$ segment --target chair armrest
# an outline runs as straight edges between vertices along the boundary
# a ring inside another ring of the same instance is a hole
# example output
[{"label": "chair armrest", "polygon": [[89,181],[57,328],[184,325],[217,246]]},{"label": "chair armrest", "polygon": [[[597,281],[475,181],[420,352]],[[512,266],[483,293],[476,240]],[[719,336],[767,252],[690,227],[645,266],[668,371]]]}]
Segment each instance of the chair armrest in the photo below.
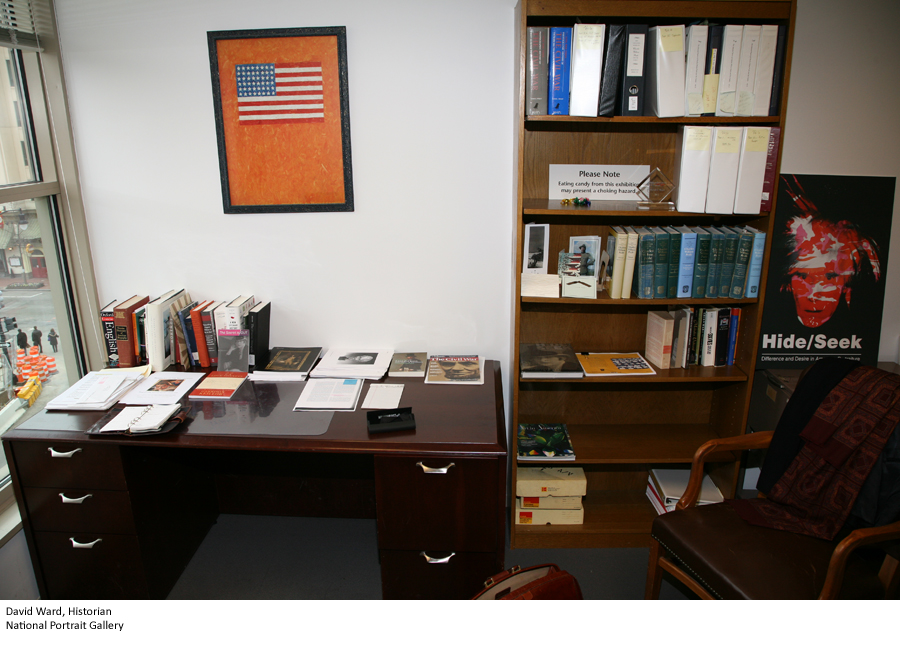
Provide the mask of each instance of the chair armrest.
[{"label": "chair armrest", "polygon": [[676,506],[677,511],[695,505],[700,493],[703,475],[703,469],[706,457],[713,452],[717,452],[767,448],[771,441],[774,431],[762,431],[738,436],[713,439],[700,446],[694,454],[689,481],[684,493]]},{"label": "chair armrest", "polygon": [[888,525],[858,529],[852,532],[836,546],[831,558],[823,587],[818,599],[832,599],[836,598],[841,586],[847,561],[853,551],[860,547],[887,541],[900,539],[900,521]]}]

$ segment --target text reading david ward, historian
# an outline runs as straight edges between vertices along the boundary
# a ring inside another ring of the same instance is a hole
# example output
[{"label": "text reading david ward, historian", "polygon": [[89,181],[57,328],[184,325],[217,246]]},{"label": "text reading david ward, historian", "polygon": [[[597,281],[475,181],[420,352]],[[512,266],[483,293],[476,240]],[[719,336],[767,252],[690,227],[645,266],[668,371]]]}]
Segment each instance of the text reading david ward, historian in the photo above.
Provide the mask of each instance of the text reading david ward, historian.
[{"label": "text reading david ward, historian", "polygon": [[[6,614],[7,618],[5,626],[7,630],[76,630],[123,631],[124,623],[114,621],[109,618],[114,614],[110,608],[64,607],[48,607],[30,606],[22,608],[6,607]],[[82,620],[64,620],[70,618],[78,618]]]}]

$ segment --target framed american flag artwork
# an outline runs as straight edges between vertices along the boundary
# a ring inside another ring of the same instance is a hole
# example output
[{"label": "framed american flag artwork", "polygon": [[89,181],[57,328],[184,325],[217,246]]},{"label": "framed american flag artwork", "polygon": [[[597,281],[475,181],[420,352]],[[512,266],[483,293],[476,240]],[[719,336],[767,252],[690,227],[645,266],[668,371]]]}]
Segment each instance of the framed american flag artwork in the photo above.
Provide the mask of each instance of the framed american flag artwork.
[{"label": "framed american flag artwork", "polygon": [[324,212],[354,211],[352,178],[346,42],[345,26],[207,32],[208,40],[224,212],[231,213]]}]

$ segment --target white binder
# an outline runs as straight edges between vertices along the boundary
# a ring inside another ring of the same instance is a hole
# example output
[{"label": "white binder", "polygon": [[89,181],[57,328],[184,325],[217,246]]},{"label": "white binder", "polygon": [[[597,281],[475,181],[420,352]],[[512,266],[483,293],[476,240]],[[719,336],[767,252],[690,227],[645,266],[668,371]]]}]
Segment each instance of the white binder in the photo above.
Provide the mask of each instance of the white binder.
[{"label": "white binder", "polygon": [[706,206],[706,212],[713,214],[733,214],[735,192],[740,156],[740,147],[743,127],[725,127],[719,126],[714,128]]},{"label": "white binder", "polygon": [[597,117],[602,70],[602,63],[604,47],[605,25],[576,23],[573,30],[572,43],[572,58],[571,62],[569,116]]},{"label": "white binder", "polygon": [[703,111],[703,92],[705,77],[705,67],[708,37],[708,25],[692,25],[688,27],[685,78],[685,116],[700,116]]},{"label": "white binder", "polygon": [[725,25],[723,32],[722,44],[719,55],[721,61],[719,77],[718,93],[716,107],[716,116],[733,116],[737,101],[736,94],[743,27],[739,25]]},{"label": "white binder", "polygon": [[744,25],[741,44],[741,54],[738,69],[738,78],[736,91],[737,104],[735,110],[735,115],[744,116],[752,115],[755,102],[754,94],[759,52],[760,25]]},{"label": "white binder", "polygon": [[766,127],[744,127],[741,140],[741,147],[733,210],[735,214],[760,214],[763,186],[766,169],[770,128]]},{"label": "white binder", "polygon": [[774,76],[775,57],[777,45],[778,27],[774,25],[761,25],[759,48],[752,114],[754,116],[768,116],[769,107]]},{"label": "white binder", "polygon": [[676,148],[676,209],[680,212],[705,212],[709,177],[712,140],[714,129],[708,126],[682,126],[678,130]]},{"label": "white binder", "polygon": [[648,40],[646,91],[646,113],[661,117],[683,117],[685,113],[684,91],[685,87],[684,24],[671,26],[654,26],[649,29]]}]

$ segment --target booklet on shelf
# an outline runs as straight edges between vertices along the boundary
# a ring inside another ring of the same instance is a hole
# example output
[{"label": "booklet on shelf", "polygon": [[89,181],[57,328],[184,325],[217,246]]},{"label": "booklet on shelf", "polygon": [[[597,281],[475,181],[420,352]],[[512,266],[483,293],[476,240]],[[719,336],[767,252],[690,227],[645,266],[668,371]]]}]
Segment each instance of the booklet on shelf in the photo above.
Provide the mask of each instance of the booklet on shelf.
[{"label": "booklet on shelf", "polygon": [[656,375],[655,371],[642,355],[636,352],[629,353],[580,353],[576,355],[584,370],[586,377],[599,376],[629,376]]}]

